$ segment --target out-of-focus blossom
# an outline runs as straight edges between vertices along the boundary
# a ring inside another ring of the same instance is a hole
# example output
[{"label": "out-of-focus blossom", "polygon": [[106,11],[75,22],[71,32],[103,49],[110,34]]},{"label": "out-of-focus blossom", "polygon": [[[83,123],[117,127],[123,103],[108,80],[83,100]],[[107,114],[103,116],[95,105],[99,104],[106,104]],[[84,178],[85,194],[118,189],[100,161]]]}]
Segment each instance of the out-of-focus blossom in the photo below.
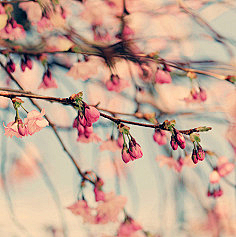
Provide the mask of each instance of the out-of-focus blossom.
[{"label": "out-of-focus blossom", "polygon": [[83,221],[89,223],[94,224],[96,223],[95,216],[91,213],[94,209],[89,207],[86,201],[84,200],[79,200],[72,205],[68,207],[67,208],[75,215],[80,215],[83,219]]},{"label": "out-of-focus blossom", "polygon": [[128,217],[127,220],[126,220],[122,223],[121,224],[119,227],[117,234],[118,237],[129,237],[137,231],[142,229],[142,228],[137,222],[132,219],[133,218]]},{"label": "out-of-focus blossom", "polygon": [[78,136],[77,141],[83,143],[88,143],[93,142],[97,143],[102,141],[102,139],[95,133],[93,133],[88,136],[90,137],[86,137],[83,133],[83,135]]},{"label": "out-of-focus blossom", "polygon": [[80,79],[83,81],[85,81],[94,76],[98,73],[99,60],[95,59],[94,57],[90,57],[88,61],[81,62],[77,62],[73,64],[73,65],[67,73],[67,75],[75,79],[75,80]]},{"label": "out-of-focus blossom", "polygon": [[163,71],[165,70],[158,69],[155,74],[155,82],[161,84],[167,83],[171,83],[172,81],[172,79],[169,72],[167,71]]},{"label": "out-of-focus blossom", "polygon": [[105,199],[103,202],[99,202],[98,205],[97,209],[96,207],[97,212],[96,221],[101,224],[105,224],[109,222],[113,222],[117,221],[118,216],[124,207],[127,201],[127,200],[125,197],[121,196],[116,196],[115,193],[111,192],[105,194]]},{"label": "out-of-focus blossom", "polygon": [[106,81],[106,86],[109,91],[114,91],[118,92],[118,93],[122,91],[128,87],[130,86],[130,85],[129,81],[126,80],[121,78],[117,75],[112,74],[110,78],[110,80]]},{"label": "out-of-focus blossom", "polygon": [[48,70],[44,73],[43,78],[43,80],[39,86],[38,88],[40,89],[41,88],[45,89],[52,88],[56,88],[58,87],[56,82],[55,80],[52,76],[51,72]]},{"label": "out-of-focus blossom", "polygon": [[160,130],[155,130],[155,133],[153,134],[153,138],[155,142],[159,145],[165,145],[167,143],[167,139],[165,131],[158,129]]},{"label": "out-of-focus blossom", "polygon": [[227,158],[222,156],[223,157],[219,157],[218,159],[217,166],[217,170],[221,178],[222,177],[223,177],[227,175],[233,171],[235,166],[235,164],[230,162],[229,162]]},{"label": "out-of-focus blossom", "polygon": [[[100,148],[101,151],[108,150],[112,152],[115,152],[121,149],[122,148],[118,145],[118,141],[110,138],[109,138],[105,141],[103,141],[99,148]],[[123,144],[122,145],[123,147]]]}]

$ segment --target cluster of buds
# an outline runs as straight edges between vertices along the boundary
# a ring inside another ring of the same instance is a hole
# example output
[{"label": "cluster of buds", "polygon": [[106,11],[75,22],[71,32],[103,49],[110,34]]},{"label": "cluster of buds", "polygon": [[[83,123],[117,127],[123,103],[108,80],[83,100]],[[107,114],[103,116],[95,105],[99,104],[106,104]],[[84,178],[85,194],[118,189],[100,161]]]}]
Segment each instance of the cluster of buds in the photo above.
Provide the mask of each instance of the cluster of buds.
[{"label": "cluster of buds", "polygon": [[75,107],[78,109],[78,115],[75,119],[73,123],[73,128],[77,128],[78,132],[78,136],[84,136],[88,139],[93,132],[93,129],[92,124],[98,121],[100,114],[98,110],[94,107],[93,106],[89,106],[84,102],[82,100],[82,93],[77,93],[79,94],[73,94],[70,98],[70,100],[75,101],[78,106],[79,107]]},{"label": "cluster of buds", "polygon": [[209,177],[209,181],[210,181],[208,188],[207,196],[210,197],[210,196],[216,198],[222,196],[223,192],[219,184],[220,178],[220,176],[217,170],[213,170]]},{"label": "cluster of buds", "polygon": [[21,70],[24,72],[27,66],[31,71],[33,64],[32,66],[32,61],[28,55],[24,55],[21,59]]},{"label": "cluster of buds", "polygon": [[16,68],[15,64],[12,59],[9,59],[8,63],[7,61],[6,69],[8,73],[12,73],[15,72],[15,68]]},{"label": "cluster of buds", "polygon": [[153,134],[153,138],[156,143],[160,145],[165,145],[167,143],[167,139],[165,131],[164,131],[160,129],[155,129],[155,133]]},{"label": "cluster of buds", "polygon": [[199,87],[199,91],[198,91],[194,88],[192,88],[191,93],[190,91],[192,99],[196,101],[202,101],[202,102],[206,101],[207,97],[206,90],[202,89],[204,88]]},{"label": "cluster of buds", "polygon": [[128,161],[133,161],[133,160],[141,158],[143,155],[143,151],[142,153],[141,147],[135,140],[131,135],[131,140],[129,142],[129,149],[126,142],[124,142],[122,152],[122,160],[126,163],[130,162]]},{"label": "cluster of buds", "polygon": [[170,73],[171,70],[169,66],[166,65],[165,64],[163,69],[160,69],[158,68],[155,74],[155,82],[161,84],[167,83],[171,83],[172,81],[172,79]]},{"label": "cluster of buds", "polygon": [[205,153],[200,144],[198,143],[194,143],[194,147],[192,153],[192,161],[193,161],[195,165],[196,163],[197,165],[198,161],[203,161],[205,157]]},{"label": "cluster of buds", "polygon": [[186,146],[186,142],[184,137],[183,134],[180,133],[177,129],[173,128],[172,133],[170,144],[173,150],[177,150],[179,145],[181,149],[184,149]]}]

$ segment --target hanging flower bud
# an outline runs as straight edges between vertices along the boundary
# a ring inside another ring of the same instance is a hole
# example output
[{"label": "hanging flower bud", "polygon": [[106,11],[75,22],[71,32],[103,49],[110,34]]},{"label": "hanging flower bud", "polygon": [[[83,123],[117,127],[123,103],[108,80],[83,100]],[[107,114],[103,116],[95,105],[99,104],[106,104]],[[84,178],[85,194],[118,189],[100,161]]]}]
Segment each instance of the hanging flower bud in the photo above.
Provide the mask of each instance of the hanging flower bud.
[{"label": "hanging flower bud", "polygon": [[205,90],[200,87],[199,90],[200,88],[199,96],[201,101],[203,102],[207,100],[207,97],[206,90]]},{"label": "hanging flower bud", "polygon": [[177,150],[178,146],[178,145],[177,141],[176,141],[174,136],[172,134],[170,144],[173,150]]},{"label": "hanging flower bud", "polygon": [[181,149],[184,149],[186,145],[186,142],[184,137],[182,133],[181,135],[181,133],[177,131],[176,138],[176,140]]},{"label": "hanging flower bud", "polygon": [[23,136],[27,135],[27,129],[25,125],[20,118],[19,120],[18,118],[17,123],[18,131],[21,136]]},{"label": "hanging flower bud", "polygon": [[153,137],[154,141],[160,145],[165,145],[167,143],[167,139],[166,135],[164,131],[160,129],[156,129],[154,135],[153,133]]},{"label": "hanging flower bud", "polygon": [[32,61],[28,55],[25,55],[25,62],[27,67],[31,70],[33,66]]},{"label": "hanging flower bud", "polygon": [[197,148],[197,159],[201,161],[203,161],[205,157],[205,153],[202,148],[201,145],[198,145]]},{"label": "hanging flower bud", "polygon": [[16,72],[15,71],[15,64],[11,58],[7,63],[6,68],[7,72],[10,73]]},{"label": "hanging flower bud", "polygon": [[124,146],[122,150],[122,159],[125,163],[129,163],[127,162],[131,161],[131,155],[130,155],[126,146]]},{"label": "hanging flower bud", "polygon": [[123,135],[122,133],[119,133],[117,141],[117,143],[119,147],[123,147],[124,142]]},{"label": "hanging flower bud", "polygon": [[169,72],[168,71],[164,71],[160,69],[157,69],[155,76],[155,82],[161,84],[167,83],[171,83],[172,81],[172,79]]},{"label": "hanging flower bud", "polygon": [[198,162],[197,154],[197,150],[194,148],[192,152],[192,157],[191,157],[194,164],[197,164]]},{"label": "hanging flower bud", "polygon": [[24,59],[22,57],[21,62],[21,70],[24,72],[26,68],[26,64]]},{"label": "hanging flower bud", "polygon": [[92,126],[92,124],[99,120],[100,115],[99,111],[94,107],[93,106],[89,106],[85,108],[85,117],[87,122],[87,126],[90,126],[88,127]]}]

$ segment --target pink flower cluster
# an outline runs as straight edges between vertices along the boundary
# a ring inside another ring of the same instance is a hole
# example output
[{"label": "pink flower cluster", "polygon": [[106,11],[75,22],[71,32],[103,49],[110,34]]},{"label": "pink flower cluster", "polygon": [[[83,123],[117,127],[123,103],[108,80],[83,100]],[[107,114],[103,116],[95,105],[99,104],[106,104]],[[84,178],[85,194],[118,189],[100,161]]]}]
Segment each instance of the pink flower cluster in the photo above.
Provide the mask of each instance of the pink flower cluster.
[{"label": "pink flower cluster", "polygon": [[131,161],[141,158],[143,155],[143,151],[142,153],[141,147],[135,140],[132,136],[131,139],[129,143],[129,147],[128,149],[126,143],[124,143],[123,148],[121,154],[122,152],[122,159],[125,163],[129,163],[127,162]]},{"label": "pink flower cluster", "polygon": [[130,84],[129,83],[127,80],[122,79],[117,75],[112,74],[110,78],[111,79],[106,82],[106,86],[109,91],[115,91],[119,93],[120,92],[126,88],[129,87]]},{"label": "pink flower cluster", "polygon": [[165,131],[164,131],[160,129],[156,129],[154,135],[153,133],[153,138],[156,143],[160,145],[165,145],[167,143],[167,139]]},{"label": "pink flower cluster", "polygon": [[205,157],[205,153],[200,144],[197,144],[196,148],[195,146],[192,152],[192,161],[195,163],[193,164],[197,164],[199,160],[202,161],[203,161]]},{"label": "pink flower cluster", "polygon": [[38,132],[43,128],[49,125],[48,121],[44,118],[42,117],[45,115],[45,111],[46,110],[42,109],[41,113],[35,110],[32,111],[27,114],[27,118],[24,119],[24,124],[21,119],[19,119],[16,121],[11,122],[7,124],[7,126],[4,125],[4,122],[3,124],[5,128],[5,135],[8,136],[12,137],[15,136],[19,138],[22,138],[22,136],[32,135],[37,132]]},{"label": "pink flower cluster", "polygon": [[179,145],[181,149],[184,149],[186,145],[186,142],[184,137],[183,134],[182,134],[176,129],[174,129],[173,134],[172,134],[170,143],[173,150],[177,150],[178,148]]},{"label": "pink flower cluster", "polygon": [[28,55],[23,55],[25,56],[21,58],[21,70],[24,72],[27,66],[31,71],[33,64],[32,66],[32,61]]},{"label": "pink flower cluster", "polygon": [[204,88],[199,87],[199,91],[198,91],[194,88],[193,87],[190,93],[190,96],[186,98],[184,98],[185,102],[189,103],[194,102],[203,102],[207,100],[207,95],[206,90],[202,89]]},{"label": "pink flower cluster", "polygon": [[91,137],[92,139],[94,132],[93,134],[93,129],[92,124],[98,121],[100,114],[98,110],[94,107],[93,106],[89,106],[85,104],[84,106],[84,110],[83,112],[79,112],[78,116],[75,119],[73,123],[73,128],[77,128],[78,132],[78,141],[85,140],[89,139]]},{"label": "pink flower cluster", "polygon": [[[25,31],[22,25],[18,24],[12,16],[11,18],[9,18],[3,26],[5,26],[4,28],[0,28],[0,31],[1,39],[7,39],[12,41],[24,38],[25,36]],[[0,15],[6,15],[5,9],[1,4],[0,7]],[[2,25],[2,22],[1,23]]]},{"label": "pink flower cluster", "polygon": [[98,205],[96,208],[92,208],[88,206],[87,202],[84,200],[79,200],[75,203],[67,208],[72,211],[73,214],[81,216],[85,222],[93,224],[106,224],[110,222],[116,222],[119,214],[124,207],[126,203],[126,198],[122,196],[117,196],[112,192],[108,193],[104,193],[104,192],[95,188],[96,192],[95,194]]}]

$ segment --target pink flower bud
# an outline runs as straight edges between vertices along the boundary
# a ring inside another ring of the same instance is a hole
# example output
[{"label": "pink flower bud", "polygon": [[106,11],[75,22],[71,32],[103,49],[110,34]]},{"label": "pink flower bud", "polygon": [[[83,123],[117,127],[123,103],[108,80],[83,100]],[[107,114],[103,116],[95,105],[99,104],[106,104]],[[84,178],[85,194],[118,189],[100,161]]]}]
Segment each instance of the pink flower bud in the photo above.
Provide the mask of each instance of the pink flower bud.
[{"label": "pink flower bud", "polygon": [[191,93],[193,99],[196,100],[199,98],[199,95],[195,88],[192,88]]},{"label": "pink flower bud", "polygon": [[172,81],[172,79],[169,72],[168,71],[164,71],[160,69],[159,68],[156,72],[155,77],[155,82],[161,84],[167,83],[171,83]]},{"label": "pink flower bud", "polygon": [[118,146],[122,148],[124,143],[124,141],[122,133],[119,133],[119,135],[117,141]]},{"label": "pink flower bud", "polygon": [[201,88],[199,88],[200,90],[199,94],[201,101],[204,101],[202,102],[206,101],[207,97],[207,95],[206,90],[205,90]]},{"label": "pink flower bud", "polygon": [[92,123],[94,123],[99,119],[100,115],[99,111],[94,107],[93,106],[89,106],[89,108],[85,108],[85,115],[87,123],[87,126],[92,126]]},{"label": "pink flower bud", "polygon": [[126,147],[122,149],[122,159],[125,163],[129,163],[127,162],[131,161],[131,156],[128,152],[128,150]]},{"label": "pink flower bud", "polygon": [[181,149],[184,149],[186,145],[186,142],[184,137],[183,134],[182,134],[178,132],[177,133],[176,138],[177,142]]},{"label": "pink flower bud", "polygon": [[78,116],[79,122],[80,124],[85,127],[87,122],[84,116],[81,117],[80,115]]},{"label": "pink flower bud", "polygon": [[24,72],[26,68],[26,65],[24,59],[21,59],[21,70]]},{"label": "pink flower bud", "polygon": [[112,74],[111,76],[111,80],[114,85],[118,85],[120,81],[120,79],[118,75],[116,75]]},{"label": "pink flower bud", "polygon": [[198,162],[197,153],[196,149],[193,149],[192,153],[192,157],[191,157],[194,164],[197,164]]},{"label": "pink flower bud", "polygon": [[222,164],[219,168],[218,166],[218,172],[221,177],[223,177],[227,175],[232,172],[235,166],[233,163],[226,163]]},{"label": "pink flower bud", "polygon": [[11,24],[8,23],[5,27],[5,31],[8,35],[9,34],[11,33],[13,29]]},{"label": "pink flower bud", "polygon": [[85,137],[89,138],[88,137],[93,133],[93,127],[92,126],[90,127],[86,126],[84,129],[84,133]]},{"label": "pink flower bud", "polygon": [[111,82],[113,81],[109,80],[106,82],[106,86],[109,91],[111,91],[115,90],[115,85]]},{"label": "pink flower bud", "polygon": [[205,157],[205,153],[200,145],[197,147],[197,159],[201,161],[203,161]]},{"label": "pink flower bud", "polygon": [[172,134],[170,144],[173,150],[177,150],[178,146],[178,144],[175,139],[173,135]]},{"label": "pink flower bud", "polygon": [[[81,135],[85,133],[85,128],[80,124],[79,123],[77,128],[79,135]],[[87,134],[88,134],[88,133],[87,132]]]},{"label": "pink flower bud", "polygon": [[101,189],[100,191],[98,187],[95,187],[94,190],[95,198],[96,202],[100,201],[104,201],[105,199],[105,194]]},{"label": "pink flower bud", "polygon": [[72,128],[73,127],[74,128],[78,128],[79,122],[78,123],[78,118],[77,116],[74,120]]},{"label": "pink flower bud", "polygon": [[167,142],[167,138],[164,131],[160,130],[155,130],[155,134],[154,132],[153,137],[154,141],[160,145],[165,145]]},{"label": "pink flower bud", "polygon": [[27,67],[31,70],[33,66],[32,61],[29,56],[25,56],[25,62]]},{"label": "pink flower bud", "polygon": [[22,121],[23,120],[19,119],[17,121],[18,125],[17,123],[18,127],[18,131],[21,136],[25,136],[27,133],[27,129],[25,125]]}]

